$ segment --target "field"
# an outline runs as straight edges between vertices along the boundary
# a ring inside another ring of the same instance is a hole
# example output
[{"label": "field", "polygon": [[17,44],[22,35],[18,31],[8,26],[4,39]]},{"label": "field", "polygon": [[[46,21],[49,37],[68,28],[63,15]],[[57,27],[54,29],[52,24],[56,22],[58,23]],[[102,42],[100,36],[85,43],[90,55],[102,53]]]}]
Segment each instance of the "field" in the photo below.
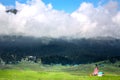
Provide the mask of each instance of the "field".
[{"label": "field", "polygon": [[105,74],[105,75],[101,77],[95,76],[91,76],[89,75],[93,72],[94,66],[94,64],[88,64],[72,65],[64,65],[64,66],[59,64],[55,65],[44,65],[33,63],[19,63],[21,64],[13,65],[9,65],[1,66],[0,73],[0,80],[120,80],[120,68],[116,66],[118,65],[116,64],[107,64],[101,65],[99,66],[99,70],[104,72]]}]

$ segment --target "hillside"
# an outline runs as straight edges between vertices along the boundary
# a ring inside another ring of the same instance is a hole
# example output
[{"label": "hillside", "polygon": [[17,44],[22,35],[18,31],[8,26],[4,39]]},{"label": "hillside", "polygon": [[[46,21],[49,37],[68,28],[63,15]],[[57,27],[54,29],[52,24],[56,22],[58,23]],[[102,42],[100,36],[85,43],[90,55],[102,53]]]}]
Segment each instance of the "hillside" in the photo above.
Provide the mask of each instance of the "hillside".
[{"label": "hillside", "polygon": [[57,63],[68,64],[73,64],[88,63],[95,62],[108,59],[115,59],[120,60],[120,39],[110,38],[89,38],[87,39],[83,38],[79,39],[75,39],[59,38],[60,39],[49,38],[43,37],[45,38],[37,38],[25,36],[11,36],[3,35],[5,36],[0,36],[0,57],[7,63],[16,61],[16,62],[21,60],[21,59],[26,57],[27,56],[33,56],[37,59],[41,58],[42,62],[45,64]]}]

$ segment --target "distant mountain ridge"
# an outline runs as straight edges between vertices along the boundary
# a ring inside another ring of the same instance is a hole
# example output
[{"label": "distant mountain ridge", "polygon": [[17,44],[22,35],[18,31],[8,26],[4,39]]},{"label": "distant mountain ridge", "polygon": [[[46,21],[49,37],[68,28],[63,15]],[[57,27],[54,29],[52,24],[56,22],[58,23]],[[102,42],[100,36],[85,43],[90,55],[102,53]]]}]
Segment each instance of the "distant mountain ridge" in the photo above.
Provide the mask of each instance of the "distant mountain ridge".
[{"label": "distant mountain ridge", "polygon": [[44,38],[36,38],[28,36],[21,36],[11,35],[13,36],[5,35],[1,35],[0,38],[0,57],[7,63],[14,60],[12,56],[10,55],[15,55],[16,57],[16,61],[20,61],[23,57],[28,56],[36,56],[37,58],[41,58],[42,62],[46,64],[53,63],[65,63],[63,64],[72,63],[78,63],[76,64],[82,63],[86,63],[98,61],[108,59],[106,58],[120,56],[120,39],[110,38],[105,37],[103,38],[87,38],[75,39],[57,38],[59,39],[43,37]]}]

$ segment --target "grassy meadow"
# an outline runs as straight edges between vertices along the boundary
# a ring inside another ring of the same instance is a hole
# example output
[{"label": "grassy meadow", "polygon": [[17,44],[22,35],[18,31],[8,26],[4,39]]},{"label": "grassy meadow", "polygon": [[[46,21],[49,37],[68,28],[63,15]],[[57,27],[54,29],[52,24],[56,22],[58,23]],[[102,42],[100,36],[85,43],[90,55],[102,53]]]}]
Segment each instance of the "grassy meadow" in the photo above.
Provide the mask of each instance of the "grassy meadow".
[{"label": "grassy meadow", "polygon": [[90,76],[90,75],[93,71],[95,63],[89,64],[70,65],[64,65],[64,66],[59,64],[53,65],[44,65],[36,63],[31,63],[27,62],[25,63],[21,63],[14,65],[12,64],[0,66],[0,80],[120,80],[120,67],[116,66],[120,63],[119,62],[114,64],[104,64],[99,66],[99,71],[103,71],[105,74],[105,75],[101,77],[95,76]]}]

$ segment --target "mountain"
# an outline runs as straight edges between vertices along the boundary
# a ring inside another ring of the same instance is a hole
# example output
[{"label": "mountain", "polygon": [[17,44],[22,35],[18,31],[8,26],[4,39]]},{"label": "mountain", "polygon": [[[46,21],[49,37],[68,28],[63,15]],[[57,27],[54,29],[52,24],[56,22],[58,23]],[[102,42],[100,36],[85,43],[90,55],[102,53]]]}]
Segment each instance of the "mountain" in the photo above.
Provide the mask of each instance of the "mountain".
[{"label": "mountain", "polygon": [[17,14],[18,10],[16,9],[9,9],[5,11],[8,13],[10,13]]},{"label": "mountain", "polygon": [[37,58],[35,59],[41,58],[42,62],[42,63],[46,64],[57,63],[68,64],[72,64],[89,63],[99,61],[109,59],[113,59],[113,57],[119,57],[120,55],[120,39],[110,38],[90,38],[86,39],[86,38],[77,39],[73,39],[59,38],[57,39],[44,37],[38,38],[27,36],[18,36],[14,35],[10,36],[6,35],[1,35],[0,38],[0,57],[7,63],[15,61],[19,61],[23,58],[27,56],[34,56]]}]

